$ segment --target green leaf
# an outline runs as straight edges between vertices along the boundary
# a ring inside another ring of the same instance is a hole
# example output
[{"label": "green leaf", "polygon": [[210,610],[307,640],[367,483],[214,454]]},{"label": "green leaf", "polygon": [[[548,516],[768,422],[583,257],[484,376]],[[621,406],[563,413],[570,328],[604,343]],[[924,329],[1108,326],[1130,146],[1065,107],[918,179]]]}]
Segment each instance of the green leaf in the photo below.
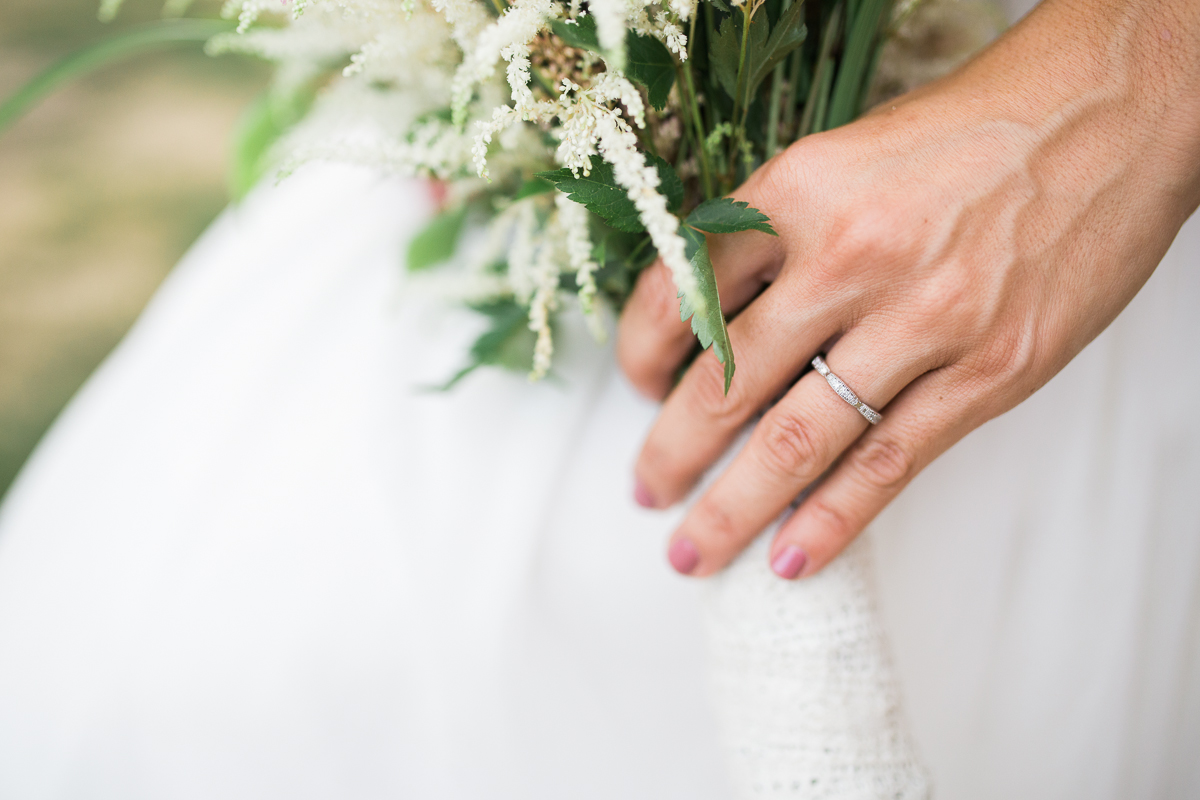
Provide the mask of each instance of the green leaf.
[{"label": "green leaf", "polygon": [[271,87],[261,95],[244,114],[234,137],[229,176],[231,194],[235,200],[240,200],[266,175],[273,165],[272,148],[281,137],[307,114],[316,98],[316,79],[298,82],[292,85]]},{"label": "green leaf", "polygon": [[732,99],[736,94],[738,65],[741,45],[740,14],[726,17],[713,37],[709,49],[709,59],[710,67],[719,84]]},{"label": "green leaf", "polygon": [[680,231],[688,241],[693,272],[699,285],[699,298],[691,298],[679,293],[681,320],[686,322],[690,317],[692,330],[704,348],[711,347],[718,360],[724,367],[724,388],[727,395],[736,369],[725,318],[721,310],[720,300],[713,267],[704,236],[696,230],[685,227]]},{"label": "green leaf", "polygon": [[407,253],[407,266],[410,271],[419,271],[449,260],[457,250],[458,242],[463,230],[468,211],[467,204],[437,215],[411,240]]},{"label": "green leaf", "polygon": [[[627,191],[616,183],[611,166],[596,155],[591,161],[590,175],[577,177],[568,169],[537,173],[536,177],[552,182],[574,201],[580,203],[602,218],[612,227],[624,232],[637,233],[644,230],[634,203],[628,197]],[[683,185],[673,168],[664,160],[648,155],[648,161],[657,167],[660,179],[660,190],[667,199],[669,208],[676,211],[683,203]]]},{"label": "green leaf", "polygon": [[668,161],[656,156],[648,155],[647,160],[656,166],[660,180],[659,190],[668,199],[668,208],[671,213],[678,214],[682,206],[684,198],[684,185],[674,167]]},{"label": "green leaf", "polygon": [[569,46],[598,53],[602,52],[598,39],[595,20],[591,14],[577,17],[575,21],[554,20],[550,23],[553,31],[558,36]]},{"label": "green leaf", "polygon": [[879,47],[879,33],[887,18],[884,12],[888,5],[887,0],[862,0],[853,17],[847,21],[846,41],[838,71],[829,102],[828,118],[824,129],[831,129],[850,122],[860,113],[864,79],[873,57],[873,48]]},{"label": "green leaf", "polygon": [[748,107],[750,99],[754,97],[760,85],[779,62],[804,43],[807,32],[803,19],[804,3],[799,0],[791,5],[770,30],[770,35],[763,43],[760,32],[756,41],[756,27],[761,19],[765,25],[765,14],[761,10],[755,17],[751,29],[751,39],[747,56],[749,74],[744,102]]},{"label": "green leaf", "polygon": [[467,364],[436,390],[449,391],[462,380],[479,368],[485,366],[496,366],[516,371],[528,371],[533,361],[537,335],[529,329],[529,310],[508,299],[473,305],[473,309],[489,318],[488,328],[479,336],[470,349]]},{"label": "green leaf", "polygon": [[660,110],[665,107],[676,76],[676,65],[673,57],[667,48],[659,40],[652,37],[644,37],[631,32],[627,36],[627,54],[626,73],[628,77],[646,87],[649,101],[653,107]]},{"label": "green leaf", "polygon": [[699,230],[715,234],[730,233],[751,230],[756,230],[773,235],[778,235],[770,224],[770,218],[758,210],[749,206],[747,202],[734,201],[731,197],[709,199],[696,207],[687,218],[686,224]]},{"label": "green leaf", "polygon": [[624,189],[616,184],[611,166],[598,157],[592,157],[589,175],[574,176],[570,169],[564,168],[554,171],[537,173],[536,177],[552,182],[573,200],[585,206],[618,230],[635,233],[643,230],[636,208]]}]

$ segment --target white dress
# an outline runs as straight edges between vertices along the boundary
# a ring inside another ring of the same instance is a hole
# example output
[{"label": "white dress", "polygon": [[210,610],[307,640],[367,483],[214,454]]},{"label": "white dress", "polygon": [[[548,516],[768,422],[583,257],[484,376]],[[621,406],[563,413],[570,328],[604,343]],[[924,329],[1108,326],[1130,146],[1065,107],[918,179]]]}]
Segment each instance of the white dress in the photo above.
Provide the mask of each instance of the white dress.
[{"label": "white dress", "polygon": [[[310,167],[223,215],[172,275],[131,334],[64,413],[0,508],[0,796],[3,800],[233,798],[727,800],[735,795],[881,797],[883,793],[824,794],[812,786],[755,784],[729,765],[729,739],[771,743],[772,731],[808,731],[800,747],[837,749],[821,710],[843,673],[798,679],[805,634],[824,619],[875,619],[869,579],[858,594],[863,609],[820,606],[831,588],[872,575],[869,550],[859,546],[817,580],[786,584],[769,577],[760,551],[713,583],[682,580],[667,568],[662,548],[680,512],[644,512],[631,502],[631,465],[656,408],[633,395],[606,352],[574,326],[563,331],[557,381],[535,387],[513,375],[481,371],[448,395],[422,391],[459,367],[475,322],[400,268],[404,242],[429,211],[421,189],[353,167]],[[1200,796],[1200,377],[1200,219],[1192,220],[1143,291],[1117,321],[1045,388],[1012,413],[981,428],[928,468],[871,528],[880,600],[914,741],[940,799],[1176,798]],[[799,653],[791,662],[754,661],[755,645],[730,647],[749,631]],[[903,733],[889,685],[879,685],[873,714]],[[888,655],[866,634],[854,658],[889,668]],[[730,719],[727,711],[768,698],[775,714]],[[737,628],[746,612],[804,610]],[[887,740],[876,749],[905,761],[910,743]],[[914,779],[886,796],[919,797],[924,783]],[[724,647],[706,651],[704,623]]]}]

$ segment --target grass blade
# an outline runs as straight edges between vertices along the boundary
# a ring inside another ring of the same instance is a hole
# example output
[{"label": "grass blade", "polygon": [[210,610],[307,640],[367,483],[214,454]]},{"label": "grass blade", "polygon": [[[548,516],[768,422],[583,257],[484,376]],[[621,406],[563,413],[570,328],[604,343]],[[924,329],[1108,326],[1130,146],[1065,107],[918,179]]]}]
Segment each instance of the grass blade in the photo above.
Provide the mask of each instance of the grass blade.
[{"label": "grass blade", "polygon": [[64,84],[112,63],[131,56],[180,44],[208,42],[213,36],[232,30],[235,24],[222,20],[167,20],[135,28],[97,43],[67,56],[42,72],[0,104],[0,133],[2,133],[36,104]]}]

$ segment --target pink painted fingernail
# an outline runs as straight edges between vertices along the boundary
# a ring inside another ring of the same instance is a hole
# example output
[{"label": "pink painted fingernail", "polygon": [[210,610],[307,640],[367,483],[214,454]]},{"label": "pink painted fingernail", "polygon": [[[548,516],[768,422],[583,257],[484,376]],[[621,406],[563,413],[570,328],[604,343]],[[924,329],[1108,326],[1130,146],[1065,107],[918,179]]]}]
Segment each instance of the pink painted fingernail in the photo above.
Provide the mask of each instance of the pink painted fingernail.
[{"label": "pink painted fingernail", "polygon": [[642,481],[638,479],[635,484],[634,493],[634,497],[635,501],[639,506],[650,509],[655,508],[655,502],[653,497]]},{"label": "pink painted fingernail", "polygon": [[696,567],[700,559],[698,551],[694,544],[688,539],[678,539],[669,546],[668,559],[673,568],[682,575],[689,575]]},{"label": "pink painted fingernail", "polygon": [[771,563],[771,568],[779,577],[789,580],[796,578],[803,569],[807,561],[807,557],[803,550],[795,545],[788,545],[774,557]]}]

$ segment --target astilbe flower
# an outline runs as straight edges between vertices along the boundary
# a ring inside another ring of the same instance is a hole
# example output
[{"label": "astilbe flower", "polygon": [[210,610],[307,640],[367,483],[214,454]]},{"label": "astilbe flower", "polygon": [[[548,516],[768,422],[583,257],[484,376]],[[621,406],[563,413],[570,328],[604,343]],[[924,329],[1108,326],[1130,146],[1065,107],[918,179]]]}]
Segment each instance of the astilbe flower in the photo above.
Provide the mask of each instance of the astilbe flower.
[{"label": "astilbe flower", "polygon": [[[565,5],[553,0],[515,0],[494,18],[481,0],[291,0],[292,24],[284,29],[249,28],[262,13],[280,8],[279,0],[226,0],[225,14],[238,17],[241,43],[222,42],[223,49],[254,50],[285,63],[327,63],[348,57],[341,82],[326,92],[309,122],[293,137],[291,167],[307,158],[328,157],[377,163],[393,169],[463,182],[464,168],[486,180],[490,166],[501,165],[506,176],[546,168],[539,160],[549,155],[560,165],[586,175],[597,155],[612,165],[615,182],[625,190],[661,259],[668,265],[681,292],[703,307],[676,219],[660,191],[658,171],[641,152],[635,129],[646,127],[642,93],[622,74],[626,30],[658,38],[679,58],[687,58],[684,24],[695,12],[695,0],[590,0],[587,11],[594,17],[602,55],[569,48],[549,31],[551,21],[582,13],[578,1]],[[530,307],[530,326],[537,334],[533,376],[545,375],[553,349],[550,320],[557,307],[561,273],[573,272],[581,306],[594,333],[603,334],[595,306],[598,296],[586,208],[558,195],[550,207],[533,198],[512,203],[490,226],[509,230],[508,282],[516,299]],[[373,103],[391,134],[344,133],[346,118]],[[521,136],[513,148],[503,146],[520,128],[548,132],[559,144],[550,152],[533,136]],[[539,74],[541,89],[534,90],[534,61],[550,67]],[[450,120],[435,116],[449,98]],[[376,100],[379,85],[389,87],[385,100]]]}]

